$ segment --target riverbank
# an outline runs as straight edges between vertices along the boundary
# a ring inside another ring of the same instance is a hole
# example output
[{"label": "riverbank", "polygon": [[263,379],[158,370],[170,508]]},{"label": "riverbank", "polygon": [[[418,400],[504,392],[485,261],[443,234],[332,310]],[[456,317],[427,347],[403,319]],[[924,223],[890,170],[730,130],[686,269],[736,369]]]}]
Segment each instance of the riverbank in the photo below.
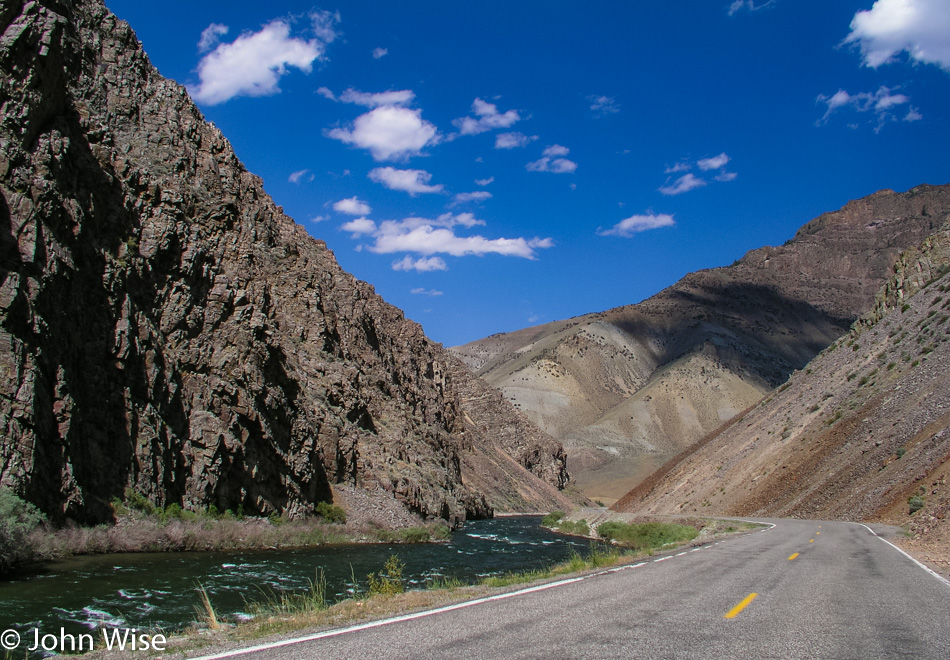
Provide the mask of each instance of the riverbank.
[{"label": "riverbank", "polygon": [[[477,584],[461,584],[453,580],[432,580],[426,588],[389,594],[375,593],[368,587],[353,596],[334,603],[329,602],[315,582],[309,591],[273,598],[254,606],[254,618],[249,621],[223,623],[215,617],[213,598],[209,601],[200,621],[185,632],[169,639],[165,654],[181,657],[214,654],[253,644],[272,643],[293,637],[318,633],[330,629],[352,626],[512,592],[523,588],[553,582],[565,578],[587,575],[613,567],[635,563],[656,554],[656,549],[632,551],[600,544],[591,546],[586,553],[573,553],[568,560],[545,569],[523,571],[481,579]],[[685,546],[699,546],[720,538],[742,533],[736,529],[726,532],[722,530],[705,535],[702,543],[697,539],[666,545],[661,552],[674,552]],[[132,656],[98,651],[93,658],[123,658]]]},{"label": "riverbank", "polygon": [[286,549],[345,544],[388,543],[421,543],[448,540],[452,531],[441,521],[424,521],[405,510],[393,511],[393,506],[381,506],[364,495],[339,489],[337,500],[346,503],[347,509],[335,504],[319,503],[314,517],[292,519],[275,515],[267,518],[244,516],[241,512],[219,511],[212,507],[203,511],[187,511],[176,505],[163,508],[155,506],[142,496],[130,491],[123,500],[112,501],[115,523],[87,527],[76,525],[53,527],[34,508],[7,492],[1,493],[11,512],[1,535],[5,551],[0,555],[0,577],[9,578],[21,573],[34,571],[45,564],[75,556],[120,553],[189,552]]}]

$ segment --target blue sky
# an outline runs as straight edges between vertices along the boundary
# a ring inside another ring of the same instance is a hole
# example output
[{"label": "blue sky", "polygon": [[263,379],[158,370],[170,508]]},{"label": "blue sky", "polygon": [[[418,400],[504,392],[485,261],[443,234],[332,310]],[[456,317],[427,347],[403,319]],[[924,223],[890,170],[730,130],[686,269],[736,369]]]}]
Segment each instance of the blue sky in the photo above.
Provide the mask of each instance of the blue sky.
[{"label": "blue sky", "polygon": [[490,334],[638,302],[694,270],[729,264],[752,248],[785,242],[804,221],[880,189],[950,182],[950,8],[949,0],[698,0],[682,2],[337,2],[295,2],[106,0],[110,9],[130,23],[161,73],[186,85],[206,116],[224,132],[249,170],[263,178],[266,191],[315,237],[325,240],[345,269],[371,284],[437,341],[455,346]]}]

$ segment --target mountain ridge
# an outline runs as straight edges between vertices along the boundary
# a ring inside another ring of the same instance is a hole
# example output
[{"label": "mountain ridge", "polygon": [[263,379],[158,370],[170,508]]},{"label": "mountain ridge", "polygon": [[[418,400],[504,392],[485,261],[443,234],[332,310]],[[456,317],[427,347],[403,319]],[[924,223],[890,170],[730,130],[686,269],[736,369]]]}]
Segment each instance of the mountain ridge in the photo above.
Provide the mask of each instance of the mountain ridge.
[{"label": "mountain ridge", "polygon": [[490,337],[450,349],[536,421],[541,428],[562,441],[572,457],[572,472],[588,497],[617,498],[656,467],[763,396],[847,330],[852,322],[873,304],[875,294],[900,252],[926,238],[950,208],[950,187],[923,184],[901,194],[885,189],[806,222],[785,245],[753,249],[732,265],[690,273],[671,286],[640,303]]},{"label": "mountain ridge", "polygon": [[0,13],[0,144],[0,466],[0,482],[36,504],[54,521],[100,522],[111,518],[110,500],[132,487],[160,506],[241,510],[248,514],[309,515],[317,502],[332,500],[332,484],[354,486],[423,517],[441,517],[454,525],[468,517],[488,516],[494,508],[556,508],[567,503],[560,491],[569,480],[562,446],[532,425],[396,309],[339,267],[331,251],[284,214],[237,158],[226,138],[203,118],[183,87],[156,72],[130,27],[107,10],[100,0],[7,2]]},{"label": "mountain ridge", "polygon": [[918,246],[904,251],[893,267],[891,276],[877,294],[875,306],[853,324],[851,329],[774,392],[668,462],[614,505],[616,510],[659,513],[702,512],[727,515],[780,516],[884,522],[903,526],[915,537],[908,544],[947,573],[950,569],[950,488],[950,300],[950,215],[944,216],[948,223]]}]

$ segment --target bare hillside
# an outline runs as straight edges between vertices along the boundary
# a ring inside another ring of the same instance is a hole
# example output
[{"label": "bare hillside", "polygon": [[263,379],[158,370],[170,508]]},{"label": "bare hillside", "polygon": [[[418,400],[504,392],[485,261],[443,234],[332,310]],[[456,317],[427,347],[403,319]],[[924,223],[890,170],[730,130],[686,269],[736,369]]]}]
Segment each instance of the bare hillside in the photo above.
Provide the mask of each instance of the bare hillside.
[{"label": "bare hillside", "polygon": [[946,488],[950,470],[950,273],[950,228],[944,228],[917,249],[908,250],[897,263],[874,308],[845,335],[787,381],[780,389],[661,469],[614,505],[618,510],[663,513],[697,512],[742,515],[792,516],[825,519],[872,520],[907,526],[917,536],[912,542],[923,556],[949,569],[947,550],[950,546],[950,489]]},{"label": "bare hillside", "polygon": [[884,190],[808,222],[784,246],[756,249],[731,266],[696,272],[642,303],[483,339],[451,350],[551,435],[561,440],[571,458],[571,473],[588,496],[611,500],[620,496],[657,466],[752,404],[845,332],[854,320],[867,311],[901,251],[924,240],[950,212],[950,186],[920,186],[905,193]]}]

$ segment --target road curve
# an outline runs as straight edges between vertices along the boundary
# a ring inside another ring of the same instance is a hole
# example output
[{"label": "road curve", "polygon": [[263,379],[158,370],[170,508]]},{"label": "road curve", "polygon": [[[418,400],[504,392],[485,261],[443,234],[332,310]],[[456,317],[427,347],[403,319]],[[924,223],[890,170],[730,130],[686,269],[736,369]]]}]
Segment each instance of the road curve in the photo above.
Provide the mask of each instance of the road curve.
[{"label": "road curve", "polygon": [[248,649],[210,657],[255,660],[329,658],[575,658],[836,658],[862,660],[873,658],[950,659],[950,584],[930,573],[860,524],[776,519],[774,528],[708,545],[696,550],[654,557],[642,564],[547,588],[369,628],[270,648]]}]

